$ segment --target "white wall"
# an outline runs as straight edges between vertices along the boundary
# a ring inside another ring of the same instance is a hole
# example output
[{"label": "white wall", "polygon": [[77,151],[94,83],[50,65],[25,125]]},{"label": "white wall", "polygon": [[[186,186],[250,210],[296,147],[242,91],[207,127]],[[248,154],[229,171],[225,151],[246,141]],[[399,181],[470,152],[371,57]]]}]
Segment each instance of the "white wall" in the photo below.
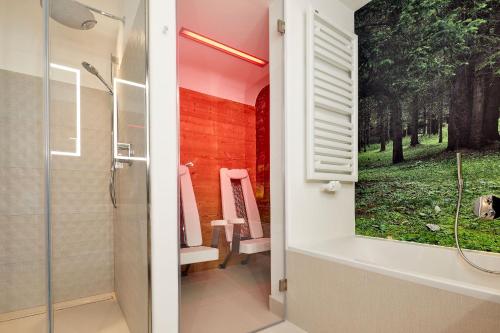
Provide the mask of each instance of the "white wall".
[{"label": "white wall", "polygon": [[149,53],[150,77],[149,81],[150,95],[150,135],[151,145],[150,149],[151,157],[150,163],[151,171],[150,177],[151,183],[150,193],[151,197],[151,243],[152,287],[152,327],[154,333],[178,332],[179,300],[178,252],[177,199],[178,137],[177,129],[178,123],[176,68],[176,0],[149,0]]},{"label": "white wall", "polygon": [[354,183],[342,182],[342,189],[333,194],[320,191],[321,183],[305,181],[306,172],[305,151],[305,109],[306,105],[305,96],[305,28],[306,12],[310,4],[325,17],[329,18],[341,28],[347,31],[354,32],[354,11],[338,0],[285,0],[285,18],[286,22],[285,47],[285,98],[286,120],[286,201],[287,241],[287,246],[295,246],[304,243],[354,234]]}]

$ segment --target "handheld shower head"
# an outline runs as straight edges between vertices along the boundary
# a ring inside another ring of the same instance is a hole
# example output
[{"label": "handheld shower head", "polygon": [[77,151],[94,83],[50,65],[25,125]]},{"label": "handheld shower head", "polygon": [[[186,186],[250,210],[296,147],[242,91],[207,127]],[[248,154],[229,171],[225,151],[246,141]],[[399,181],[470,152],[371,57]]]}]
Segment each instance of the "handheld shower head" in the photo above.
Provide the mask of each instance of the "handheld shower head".
[{"label": "handheld shower head", "polygon": [[84,62],[81,63],[84,68],[91,74],[97,77],[106,88],[107,88],[110,95],[113,95],[114,93],[112,89],[106,82],[103,77],[99,74],[98,70],[92,65],[89,63],[84,61]]},{"label": "handheld shower head", "polygon": [[90,73],[97,76],[99,73],[95,67],[89,63],[84,61],[83,63],[82,61],[82,66]]}]

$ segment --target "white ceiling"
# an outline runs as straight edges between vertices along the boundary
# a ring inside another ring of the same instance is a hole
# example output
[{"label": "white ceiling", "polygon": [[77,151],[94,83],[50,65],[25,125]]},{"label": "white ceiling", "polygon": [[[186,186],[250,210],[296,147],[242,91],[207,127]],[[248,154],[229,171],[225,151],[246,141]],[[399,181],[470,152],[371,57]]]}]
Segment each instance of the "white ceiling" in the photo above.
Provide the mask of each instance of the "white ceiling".
[{"label": "white ceiling", "polygon": [[[183,27],[194,31],[228,45],[266,60],[269,60],[268,23],[268,0],[183,0],[178,2],[178,30]],[[179,36],[179,60],[180,86],[210,94],[218,93],[216,96],[250,104],[254,102],[259,89],[266,85],[268,81],[268,66],[260,67],[219,51]]]}]

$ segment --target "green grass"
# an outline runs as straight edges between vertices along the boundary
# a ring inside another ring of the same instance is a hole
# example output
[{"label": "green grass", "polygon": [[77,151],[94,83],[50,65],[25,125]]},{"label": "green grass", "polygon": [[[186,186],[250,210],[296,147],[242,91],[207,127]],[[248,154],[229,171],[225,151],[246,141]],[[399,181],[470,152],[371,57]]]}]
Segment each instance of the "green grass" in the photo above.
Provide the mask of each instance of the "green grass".
[{"label": "green grass", "polygon": [[[455,153],[446,151],[446,142],[439,144],[437,136],[426,136],[421,138],[419,147],[409,147],[409,138],[405,138],[404,143],[405,162],[397,165],[391,165],[392,145],[388,144],[386,152],[379,152],[380,145],[373,145],[359,156],[359,181],[356,187],[356,233],[362,235],[448,246],[454,246],[453,228],[457,194],[456,185],[456,166]],[[482,152],[466,151],[463,155],[465,185],[460,224],[460,237],[462,245],[466,248],[500,253],[500,220],[492,221],[480,221],[472,214],[472,205],[475,198],[484,194],[500,194],[500,153],[499,146],[495,145]],[[426,227],[427,222],[441,226],[440,231],[432,232]]]}]

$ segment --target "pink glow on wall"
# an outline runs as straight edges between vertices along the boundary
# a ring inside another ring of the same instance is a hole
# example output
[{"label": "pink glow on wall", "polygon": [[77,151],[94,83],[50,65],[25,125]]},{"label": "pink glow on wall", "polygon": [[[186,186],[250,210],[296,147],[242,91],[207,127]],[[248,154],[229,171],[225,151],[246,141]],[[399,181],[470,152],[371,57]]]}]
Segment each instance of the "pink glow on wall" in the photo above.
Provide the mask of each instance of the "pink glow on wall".
[{"label": "pink glow on wall", "polygon": [[[225,0],[183,0],[178,3],[178,34],[182,26],[241,51],[260,59],[264,60],[269,58],[269,35],[268,0],[237,1]],[[179,56],[178,71],[180,87],[185,88],[218,97],[253,106],[260,90],[269,83],[269,65],[258,66],[254,64],[226,54],[214,48],[200,43],[196,43],[187,38],[179,37],[178,42]]]}]

